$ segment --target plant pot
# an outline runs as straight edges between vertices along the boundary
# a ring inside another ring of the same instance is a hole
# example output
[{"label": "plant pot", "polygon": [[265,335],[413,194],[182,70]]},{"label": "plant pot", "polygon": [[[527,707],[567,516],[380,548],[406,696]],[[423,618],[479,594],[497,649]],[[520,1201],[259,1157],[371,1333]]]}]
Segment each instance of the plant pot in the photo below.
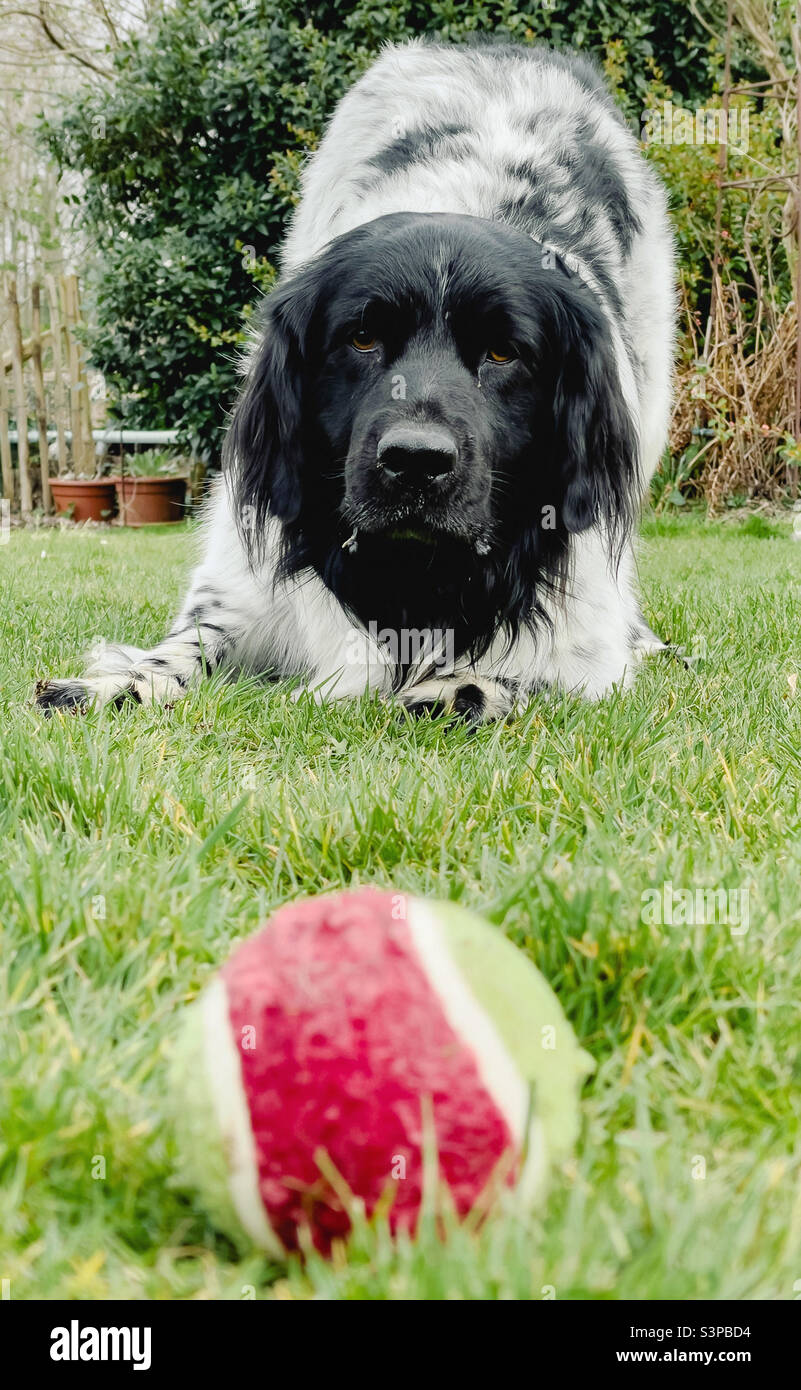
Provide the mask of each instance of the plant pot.
[{"label": "plant pot", "polygon": [[91,520],[96,522],[109,521],[115,508],[115,490],[113,482],[106,478],[85,478],[67,479],[55,477],[50,479],[50,485],[57,513],[63,514],[70,510],[73,521],[80,522]]},{"label": "plant pot", "polygon": [[127,476],[114,477],[111,481],[116,489],[122,523],[130,527],[176,522],[183,519],[187,483],[185,478],[163,476],[139,477]]}]

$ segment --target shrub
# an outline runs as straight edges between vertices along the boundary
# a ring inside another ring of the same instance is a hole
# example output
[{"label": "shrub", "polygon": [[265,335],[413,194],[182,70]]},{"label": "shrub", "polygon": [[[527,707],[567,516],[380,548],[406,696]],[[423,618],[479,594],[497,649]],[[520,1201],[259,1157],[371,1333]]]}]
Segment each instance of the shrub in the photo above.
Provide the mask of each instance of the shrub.
[{"label": "shrub", "polygon": [[299,169],[307,152],[315,147],[336,100],[386,41],[426,32],[454,42],[480,32],[528,43],[543,38],[592,50],[603,59],[625,107],[634,118],[645,103],[653,73],[692,103],[708,92],[715,68],[707,35],[683,0],[646,0],[637,8],[622,0],[551,0],[527,10],[511,4],[456,0],[299,4],[292,0],[182,0],[155,13],[146,29],[114,54],[115,80],[108,88],[90,87],[68,103],[58,121],[44,126],[45,137],[63,169],[80,170],[85,180],[78,215],[96,252],[90,271],[90,351],[111,392],[111,417],[150,427],[179,426],[184,445],[214,462],[225,414],[236,389],[238,350],[253,303],[274,278],[276,252],[297,194]]}]

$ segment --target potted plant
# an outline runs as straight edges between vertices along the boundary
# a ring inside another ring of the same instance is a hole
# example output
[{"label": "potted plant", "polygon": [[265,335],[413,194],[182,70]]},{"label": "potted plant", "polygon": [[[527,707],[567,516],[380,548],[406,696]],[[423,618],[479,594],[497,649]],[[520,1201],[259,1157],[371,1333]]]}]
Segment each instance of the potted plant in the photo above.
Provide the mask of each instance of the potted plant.
[{"label": "potted plant", "polygon": [[148,449],[139,453],[122,456],[120,473],[110,479],[116,490],[122,524],[135,527],[151,524],[175,522],[183,519],[189,469],[186,459],[167,450]]},{"label": "potted plant", "polygon": [[62,475],[50,477],[50,486],[57,514],[67,515],[77,522],[92,521],[99,522],[111,520],[115,507],[115,489],[113,481],[104,477],[81,477]]},{"label": "potted plant", "polygon": [[[87,435],[71,445],[71,470],[50,477],[50,487],[57,514],[68,516],[76,522],[109,522],[113,516],[116,502],[114,485],[108,477],[103,476],[104,470],[102,462],[97,456],[91,435]],[[51,453],[55,454],[55,444],[51,449]]]}]

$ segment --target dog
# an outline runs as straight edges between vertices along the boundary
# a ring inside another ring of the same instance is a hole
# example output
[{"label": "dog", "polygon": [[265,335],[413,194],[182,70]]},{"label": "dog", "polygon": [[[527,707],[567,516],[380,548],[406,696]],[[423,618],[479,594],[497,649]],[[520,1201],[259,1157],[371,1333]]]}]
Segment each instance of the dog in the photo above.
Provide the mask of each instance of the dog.
[{"label": "dog", "polygon": [[222,473],[209,498],[203,555],[171,632],[151,650],[105,644],[82,679],[42,681],[35,697],[45,710],[134,700],[173,703],[196,681],[220,667],[288,678],[319,700],[382,692],[414,712],[451,713],[478,722],[505,717],[544,687],[596,697],[630,684],[643,653],[664,648],[642,616],[636,593],[632,528],[667,437],[674,334],[674,253],[664,191],[592,63],[577,55],[507,44],[453,46],[417,40],[388,48],[343,98],[302,177],[302,196],[286,239],[279,283],[266,299],[259,329],[246,355],[244,384],[225,438]]}]

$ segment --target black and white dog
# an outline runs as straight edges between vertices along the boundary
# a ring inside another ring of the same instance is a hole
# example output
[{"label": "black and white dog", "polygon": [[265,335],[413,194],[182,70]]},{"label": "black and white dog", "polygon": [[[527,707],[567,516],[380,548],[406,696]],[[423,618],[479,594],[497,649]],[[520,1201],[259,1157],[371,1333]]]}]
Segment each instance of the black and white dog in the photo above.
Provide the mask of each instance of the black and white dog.
[{"label": "black and white dog", "polygon": [[282,280],[266,302],[262,331],[246,363],[247,379],[226,440],[226,473],[211,495],[203,555],[171,633],[150,651],[107,645],[82,680],[40,683],[37,700],[45,708],[134,699],[173,702],[199,676],[221,665],[298,679],[319,698],[393,692],[410,709],[452,710],[479,719],[502,717],[533,690],[546,685],[595,697],[631,679],[641,652],[661,645],[641,616],[633,584],[632,528],[667,432],[674,324],[673,251],[663,191],[591,64],[579,57],[508,45],[455,47],[417,42],[389,48],[343,100],[303,177],[303,195],[284,249]]}]

